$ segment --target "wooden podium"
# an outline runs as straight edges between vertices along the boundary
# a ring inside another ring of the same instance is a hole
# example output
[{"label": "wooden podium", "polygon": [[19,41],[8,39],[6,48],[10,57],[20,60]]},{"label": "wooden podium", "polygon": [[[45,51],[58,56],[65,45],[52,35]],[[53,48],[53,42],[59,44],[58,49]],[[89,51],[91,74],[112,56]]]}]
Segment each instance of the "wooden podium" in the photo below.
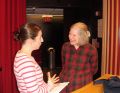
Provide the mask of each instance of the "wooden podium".
[{"label": "wooden podium", "polygon": [[[72,92],[73,93],[103,93],[103,85],[101,84],[94,85],[92,81],[91,83],[90,83],[79,89]],[[111,76],[113,75],[107,74],[104,75],[97,79],[106,79],[110,77]]]}]

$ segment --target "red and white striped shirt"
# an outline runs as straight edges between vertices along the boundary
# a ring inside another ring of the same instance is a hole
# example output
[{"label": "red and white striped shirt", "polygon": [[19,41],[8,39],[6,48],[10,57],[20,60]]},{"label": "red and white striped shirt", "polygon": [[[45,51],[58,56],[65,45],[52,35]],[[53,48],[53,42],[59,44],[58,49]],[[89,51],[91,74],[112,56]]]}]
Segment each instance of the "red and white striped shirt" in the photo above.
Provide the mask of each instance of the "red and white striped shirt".
[{"label": "red and white striped shirt", "polygon": [[14,72],[17,82],[18,88],[20,92],[21,93],[48,93],[48,92],[50,88],[50,86],[48,86],[48,84],[44,82],[43,77],[43,73],[41,69],[41,68],[34,59],[33,57],[30,57],[23,53],[17,53],[15,57],[14,64]]}]

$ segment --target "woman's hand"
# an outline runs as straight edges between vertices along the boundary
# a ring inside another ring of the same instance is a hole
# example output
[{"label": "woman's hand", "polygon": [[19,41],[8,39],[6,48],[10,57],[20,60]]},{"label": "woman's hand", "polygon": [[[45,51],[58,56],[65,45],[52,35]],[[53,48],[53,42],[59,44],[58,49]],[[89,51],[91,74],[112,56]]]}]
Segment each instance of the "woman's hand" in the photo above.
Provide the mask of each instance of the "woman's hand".
[{"label": "woman's hand", "polygon": [[58,82],[59,81],[59,77],[58,76],[57,78],[55,73],[51,78],[50,72],[47,73],[48,77],[48,83],[54,84]]}]

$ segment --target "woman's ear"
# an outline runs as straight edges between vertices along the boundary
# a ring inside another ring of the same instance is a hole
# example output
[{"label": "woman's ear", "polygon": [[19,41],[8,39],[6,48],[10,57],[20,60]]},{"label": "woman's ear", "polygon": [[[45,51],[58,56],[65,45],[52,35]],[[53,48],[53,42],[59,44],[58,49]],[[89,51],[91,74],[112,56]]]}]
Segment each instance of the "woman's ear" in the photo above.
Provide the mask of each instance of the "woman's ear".
[{"label": "woman's ear", "polygon": [[90,37],[91,35],[89,31],[87,31],[87,36]]}]

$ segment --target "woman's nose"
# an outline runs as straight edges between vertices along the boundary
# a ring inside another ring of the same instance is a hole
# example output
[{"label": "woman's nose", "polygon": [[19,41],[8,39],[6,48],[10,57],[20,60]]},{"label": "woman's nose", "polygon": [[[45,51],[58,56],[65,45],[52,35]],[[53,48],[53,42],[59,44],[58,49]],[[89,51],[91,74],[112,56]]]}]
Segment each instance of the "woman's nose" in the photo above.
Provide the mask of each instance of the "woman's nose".
[{"label": "woman's nose", "polygon": [[43,38],[41,38],[41,42],[44,42]]}]

